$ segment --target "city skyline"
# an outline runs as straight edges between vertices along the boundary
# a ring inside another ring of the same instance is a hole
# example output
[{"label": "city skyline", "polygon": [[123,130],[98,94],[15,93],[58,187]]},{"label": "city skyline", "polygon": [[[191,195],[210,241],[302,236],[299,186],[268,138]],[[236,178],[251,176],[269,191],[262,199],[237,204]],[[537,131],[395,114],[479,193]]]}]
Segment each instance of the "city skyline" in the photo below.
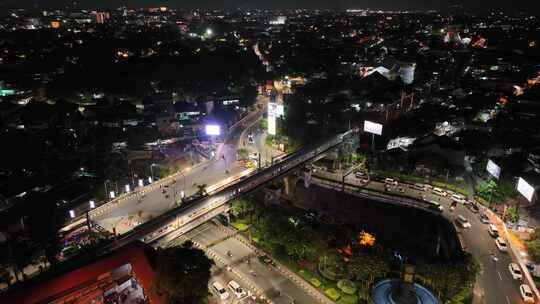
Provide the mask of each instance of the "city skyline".
[{"label": "city skyline", "polygon": [[210,0],[199,1],[191,0],[186,1],[168,0],[159,1],[151,0],[115,0],[111,1],[93,0],[70,1],[66,0],[51,0],[44,2],[32,0],[5,0],[0,2],[0,6],[8,7],[35,8],[57,8],[61,7],[88,8],[96,7],[111,8],[122,6],[134,8],[141,7],[152,7],[167,6],[175,8],[232,9],[236,8],[245,9],[292,9],[296,8],[315,9],[347,9],[354,8],[359,9],[404,10],[444,10],[462,8],[467,11],[485,11],[497,9],[516,11],[525,10],[538,10],[540,6],[538,2],[522,0],[515,1],[499,0],[490,1],[490,7],[486,6],[484,2],[479,0],[471,1],[454,0],[432,1],[424,0],[404,1],[378,0],[341,0],[337,1],[315,0],[296,0],[292,1],[278,0],[265,1],[245,0],[234,0],[225,2]]}]

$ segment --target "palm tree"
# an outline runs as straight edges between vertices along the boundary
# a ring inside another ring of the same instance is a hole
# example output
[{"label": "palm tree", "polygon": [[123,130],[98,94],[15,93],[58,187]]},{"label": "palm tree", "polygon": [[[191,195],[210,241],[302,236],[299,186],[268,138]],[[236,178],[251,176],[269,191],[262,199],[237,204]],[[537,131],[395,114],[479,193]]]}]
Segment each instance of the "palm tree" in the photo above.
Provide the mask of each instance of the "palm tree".
[{"label": "palm tree", "polygon": [[197,187],[197,194],[203,196],[208,194],[206,189],[207,185],[205,184],[198,184]]}]

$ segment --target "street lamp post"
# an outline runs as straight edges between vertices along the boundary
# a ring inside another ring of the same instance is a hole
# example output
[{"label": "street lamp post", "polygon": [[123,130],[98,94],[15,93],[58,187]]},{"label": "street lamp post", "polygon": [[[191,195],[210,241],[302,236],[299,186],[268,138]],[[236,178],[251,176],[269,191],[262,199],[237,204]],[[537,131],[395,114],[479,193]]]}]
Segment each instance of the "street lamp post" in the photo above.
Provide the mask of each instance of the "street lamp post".
[{"label": "street lamp post", "polygon": [[157,164],[153,163],[150,165],[150,168],[152,180],[153,181],[155,180],[153,171],[153,167]]},{"label": "street lamp post", "polygon": [[105,180],[104,183],[105,197],[106,198],[108,197],[107,182],[107,180]]}]

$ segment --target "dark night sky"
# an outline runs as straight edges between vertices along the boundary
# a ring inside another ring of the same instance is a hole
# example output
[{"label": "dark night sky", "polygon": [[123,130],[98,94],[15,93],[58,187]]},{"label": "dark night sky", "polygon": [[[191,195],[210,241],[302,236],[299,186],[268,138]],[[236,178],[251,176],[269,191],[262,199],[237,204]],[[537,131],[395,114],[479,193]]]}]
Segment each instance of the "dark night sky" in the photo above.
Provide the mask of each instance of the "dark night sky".
[{"label": "dark night sky", "polygon": [[[117,7],[121,5],[125,5],[129,7],[143,7],[165,5],[173,7],[188,8],[198,7],[203,8],[233,8],[237,7],[246,8],[273,8],[275,9],[284,8],[359,8],[394,9],[444,9],[449,7],[453,4],[461,4],[467,9],[473,10],[506,9],[524,9],[534,14],[538,14],[540,7],[540,0],[433,0],[316,0],[76,0],[82,7]],[[23,7],[34,6],[42,8],[47,7],[58,7],[74,1],[67,0],[0,0],[0,6],[4,5],[10,7]]]}]

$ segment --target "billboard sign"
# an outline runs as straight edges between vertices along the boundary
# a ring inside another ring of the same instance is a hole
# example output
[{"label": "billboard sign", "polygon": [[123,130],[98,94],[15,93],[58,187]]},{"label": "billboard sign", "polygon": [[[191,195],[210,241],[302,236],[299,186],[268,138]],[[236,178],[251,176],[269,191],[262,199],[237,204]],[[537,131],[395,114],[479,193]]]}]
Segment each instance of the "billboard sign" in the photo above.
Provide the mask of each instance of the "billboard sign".
[{"label": "billboard sign", "polygon": [[272,135],[276,135],[276,117],[270,116],[268,116],[268,124],[267,122],[268,128],[268,134]]},{"label": "billboard sign", "polygon": [[499,179],[501,171],[501,168],[491,160],[488,160],[487,164],[486,169],[491,175],[497,179]]},{"label": "billboard sign", "polygon": [[528,183],[522,178],[520,177],[518,181],[517,188],[518,192],[522,194],[529,202],[531,202],[535,191],[534,187],[532,186]]},{"label": "billboard sign", "polygon": [[272,102],[268,103],[268,117],[280,117],[284,116],[284,106],[276,103],[275,102]]},{"label": "billboard sign", "polygon": [[366,120],[364,124],[364,131],[370,133],[378,135],[381,135],[382,133],[383,125],[369,121]]},{"label": "billboard sign", "polygon": [[206,125],[205,128],[205,133],[208,135],[216,136],[221,134],[220,126],[218,125]]}]

